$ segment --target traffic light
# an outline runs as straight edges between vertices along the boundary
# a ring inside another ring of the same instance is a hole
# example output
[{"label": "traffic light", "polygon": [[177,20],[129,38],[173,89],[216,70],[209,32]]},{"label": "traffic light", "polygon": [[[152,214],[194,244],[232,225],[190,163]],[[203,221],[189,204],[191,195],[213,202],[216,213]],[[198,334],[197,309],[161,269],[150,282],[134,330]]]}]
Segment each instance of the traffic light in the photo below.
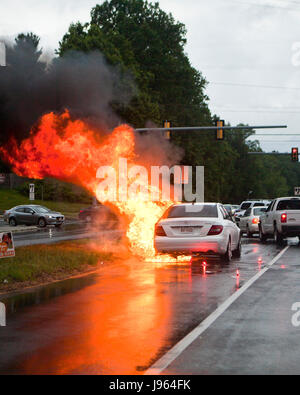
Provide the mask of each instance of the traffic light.
[{"label": "traffic light", "polygon": [[[170,140],[171,134],[170,130],[166,130],[164,133],[164,137],[169,140]],[[164,124],[164,128],[166,128],[167,129],[171,127],[171,125],[169,121],[165,121]]]},{"label": "traffic light", "polygon": [[291,160],[297,162],[299,161],[298,150],[298,148],[297,147],[293,147],[291,151]]},{"label": "traffic light", "polygon": [[216,129],[216,140],[224,140],[224,129],[222,129],[220,128],[224,127],[225,123],[224,120],[217,120],[215,126],[221,129]]}]

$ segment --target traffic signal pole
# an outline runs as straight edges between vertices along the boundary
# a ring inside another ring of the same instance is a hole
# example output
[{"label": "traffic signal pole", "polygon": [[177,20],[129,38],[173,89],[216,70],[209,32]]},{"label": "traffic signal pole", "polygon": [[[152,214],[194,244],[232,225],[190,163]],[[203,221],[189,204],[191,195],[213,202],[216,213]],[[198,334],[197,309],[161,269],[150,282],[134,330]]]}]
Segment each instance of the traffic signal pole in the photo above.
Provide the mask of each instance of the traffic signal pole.
[{"label": "traffic signal pole", "polygon": [[290,153],[272,152],[248,152],[249,155],[269,155],[276,156],[281,155],[290,156],[292,161],[295,162],[299,162],[299,153],[298,149],[299,148],[293,147]]},{"label": "traffic signal pole", "polygon": [[[268,129],[287,128],[287,125],[267,125],[265,126],[203,126],[181,127],[168,127],[169,132],[170,131],[175,131],[179,132],[190,131],[213,130],[215,131],[220,129],[227,130],[235,130],[240,129],[238,130],[244,129],[242,130],[249,129]],[[139,128],[135,129],[136,132],[140,132],[155,131],[159,132],[164,131],[167,129],[163,127],[158,127],[160,128]]]},{"label": "traffic signal pole", "polygon": [[292,153],[288,153],[274,152],[248,152],[249,155],[276,155],[274,156],[279,155],[286,155],[290,156],[291,154]]}]

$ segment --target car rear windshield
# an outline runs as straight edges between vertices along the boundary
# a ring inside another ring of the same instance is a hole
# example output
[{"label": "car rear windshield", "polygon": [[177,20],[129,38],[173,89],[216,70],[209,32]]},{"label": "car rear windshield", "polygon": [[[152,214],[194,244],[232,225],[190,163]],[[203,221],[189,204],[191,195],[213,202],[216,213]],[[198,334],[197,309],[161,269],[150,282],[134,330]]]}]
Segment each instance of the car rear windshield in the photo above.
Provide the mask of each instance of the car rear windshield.
[{"label": "car rear windshield", "polygon": [[258,216],[262,214],[264,211],[265,213],[266,208],[264,207],[260,208],[256,208],[253,210],[253,214],[254,216]]},{"label": "car rear windshield", "polygon": [[247,210],[251,205],[251,203],[243,203],[241,206],[241,210]]},{"label": "car rear windshield", "polygon": [[300,210],[300,199],[298,200],[283,200],[279,202],[277,207],[277,211],[284,210]]},{"label": "car rear windshield", "polygon": [[176,206],[172,207],[167,211],[166,216],[163,217],[165,218],[172,218],[193,217],[212,217],[217,218],[218,216],[217,205],[200,205],[196,204],[198,205],[188,205]]}]

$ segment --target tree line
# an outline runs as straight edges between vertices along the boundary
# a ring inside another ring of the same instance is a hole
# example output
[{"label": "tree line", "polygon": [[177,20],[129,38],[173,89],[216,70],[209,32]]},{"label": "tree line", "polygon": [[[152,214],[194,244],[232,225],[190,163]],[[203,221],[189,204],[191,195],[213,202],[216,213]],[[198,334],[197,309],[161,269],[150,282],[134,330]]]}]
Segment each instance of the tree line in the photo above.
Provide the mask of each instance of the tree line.
[{"label": "tree line", "polygon": [[[161,126],[166,119],[174,126],[213,126],[218,118],[218,114],[212,114],[209,108],[209,99],[205,91],[208,83],[202,73],[194,68],[185,52],[186,36],[186,28],[182,23],[175,21],[172,15],[165,12],[160,8],[158,3],[152,3],[145,0],[110,0],[92,8],[90,21],[86,23],[77,22],[71,24],[67,32],[62,38],[56,51],[59,60],[79,51],[88,54],[98,50],[102,53],[107,64],[117,69],[121,77],[117,81],[119,92],[131,91],[130,99],[126,102],[115,97],[110,103],[111,108],[121,119],[135,127],[145,127],[150,124]],[[300,185],[299,163],[292,163],[289,157],[279,156],[262,156],[248,155],[252,151],[262,151],[258,141],[247,140],[255,131],[243,129],[241,124],[241,129],[237,131],[227,131],[225,141],[216,141],[213,132],[204,132],[172,133],[171,139],[173,143],[183,148],[185,153],[182,165],[205,166],[205,201],[220,201],[224,203],[239,203],[248,197],[255,198],[272,198],[277,196],[292,195],[294,186]],[[35,49],[32,58],[37,64],[41,51],[38,46],[39,38],[32,33],[25,35],[20,33],[12,50],[17,52],[21,42],[31,42]],[[3,116],[0,109],[0,121]]]}]

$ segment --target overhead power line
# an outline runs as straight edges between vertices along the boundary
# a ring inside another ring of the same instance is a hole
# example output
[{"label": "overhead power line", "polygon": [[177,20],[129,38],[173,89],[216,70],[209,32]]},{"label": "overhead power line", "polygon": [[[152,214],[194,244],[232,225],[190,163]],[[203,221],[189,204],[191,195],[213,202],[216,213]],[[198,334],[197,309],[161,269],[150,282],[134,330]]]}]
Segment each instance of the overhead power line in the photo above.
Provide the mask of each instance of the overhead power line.
[{"label": "overhead power line", "polygon": [[[259,110],[262,109],[271,109],[278,110],[276,109],[283,110],[294,110],[296,109],[300,111],[300,105],[296,106],[267,106],[261,105],[257,106],[257,105],[255,106],[247,106],[247,109]],[[214,107],[216,107],[224,109],[240,109],[238,110],[244,109],[234,106],[235,105],[228,106],[220,104],[215,104]]]},{"label": "overhead power line", "polygon": [[296,87],[280,86],[263,85],[255,84],[240,83],[224,82],[211,82],[209,83],[215,85],[234,86],[246,87],[257,88],[276,89],[298,90],[300,90],[300,87]]},{"label": "overhead power line", "polygon": [[298,111],[284,111],[276,110],[278,111],[272,110],[237,110],[223,109],[218,110],[224,112],[242,113],[273,113],[275,114],[280,113],[295,114],[299,114],[300,116],[300,110]]},{"label": "overhead power line", "polygon": [[[271,8],[280,10],[293,11],[300,11],[300,9],[296,7],[286,7],[274,4],[269,4],[250,2],[246,1],[230,0],[226,0],[229,1],[229,2],[241,5],[246,5],[257,6],[265,8]],[[300,5],[300,3],[292,1],[288,2],[289,1],[285,1],[285,5],[286,3],[289,5]]]}]

